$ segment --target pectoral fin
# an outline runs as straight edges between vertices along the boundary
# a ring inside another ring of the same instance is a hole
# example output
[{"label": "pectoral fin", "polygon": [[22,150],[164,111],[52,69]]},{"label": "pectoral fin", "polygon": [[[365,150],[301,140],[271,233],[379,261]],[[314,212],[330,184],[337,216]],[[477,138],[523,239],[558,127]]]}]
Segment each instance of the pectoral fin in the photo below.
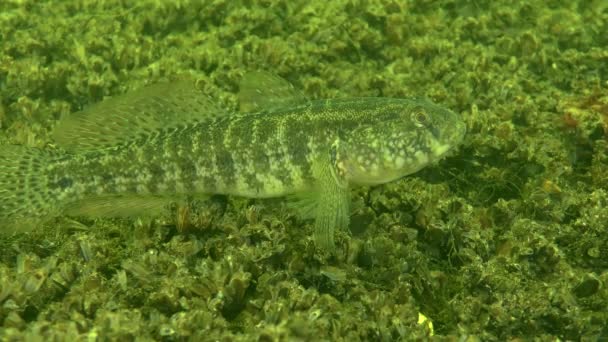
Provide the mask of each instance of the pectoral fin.
[{"label": "pectoral fin", "polygon": [[339,178],[342,173],[335,171],[336,163],[329,158],[317,162],[313,169],[318,183],[314,191],[297,195],[297,200],[291,202],[290,206],[296,208],[304,218],[315,218],[314,231],[313,235],[316,246],[323,250],[332,254],[335,253],[335,240],[334,236],[336,229],[347,229],[349,224],[350,193],[347,181],[345,179]]},{"label": "pectoral fin", "polygon": [[319,195],[318,203],[315,217],[314,238],[316,245],[320,248],[333,254],[335,251],[335,241],[334,236],[336,229],[347,229],[349,224],[349,214],[350,194],[348,189],[339,187],[335,182],[323,182],[322,189]]}]

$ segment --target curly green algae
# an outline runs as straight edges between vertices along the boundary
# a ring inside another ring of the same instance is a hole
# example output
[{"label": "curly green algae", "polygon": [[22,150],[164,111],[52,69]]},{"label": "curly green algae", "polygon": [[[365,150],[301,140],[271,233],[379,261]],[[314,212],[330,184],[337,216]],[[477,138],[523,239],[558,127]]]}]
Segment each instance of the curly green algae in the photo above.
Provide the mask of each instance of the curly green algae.
[{"label": "curly green algae", "polygon": [[421,1],[239,2],[90,1],[9,1],[0,3],[0,118],[2,142],[44,147],[58,118],[104,98],[184,73],[192,74],[206,93],[235,109],[237,83],[246,70],[268,70],[287,78],[311,98],[424,95],[467,117],[469,134],[462,149],[446,161],[393,184],[359,190],[354,194],[351,232],[337,237],[341,253],[328,261],[317,256],[310,235],[310,222],[298,219],[282,200],[254,201],[220,197],[175,208],[159,222],[65,218],[40,230],[0,238],[0,336],[9,339],[164,339],[309,340],[313,338],[363,340],[413,339],[431,334],[430,326],[417,323],[420,312],[432,321],[434,337],[494,340],[535,337],[542,340],[606,338],[608,222],[608,101],[607,95],[608,55],[608,10],[602,1],[531,3],[456,1]]}]

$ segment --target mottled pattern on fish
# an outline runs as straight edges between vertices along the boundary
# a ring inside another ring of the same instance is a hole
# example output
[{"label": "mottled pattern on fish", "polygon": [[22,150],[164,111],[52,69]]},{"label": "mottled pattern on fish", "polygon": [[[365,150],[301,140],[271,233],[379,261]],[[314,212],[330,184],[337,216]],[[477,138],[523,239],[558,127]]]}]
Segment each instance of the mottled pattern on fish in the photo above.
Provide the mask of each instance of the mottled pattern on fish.
[{"label": "mottled pattern on fish", "polygon": [[[0,160],[12,160],[0,168],[0,220],[55,215],[62,212],[106,215],[138,209],[154,199],[171,200],[199,194],[224,194],[258,198],[282,196],[290,194],[300,195],[313,208],[302,208],[315,218],[315,239],[323,248],[333,249],[333,230],[348,225],[349,189],[351,185],[384,183],[414,172],[441,157],[451,148],[460,143],[464,134],[464,124],[455,114],[424,99],[361,98],[308,101],[302,99],[282,80],[263,73],[255,73],[246,80],[254,86],[257,81],[274,86],[266,89],[246,89],[242,106],[256,112],[226,114],[203,100],[196,101],[196,105],[208,111],[207,115],[191,115],[180,122],[179,108],[192,106],[179,103],[183,98],[148,101],[141,91],[137,101],[117,100],[118,105],[106,105],[109,114],[95,112],[89,116],[85,114],[58,128],[58,140],[69,152],[40,151],[19,147],[0,147]],[[122,138],[110,130],[95,134],[95,125],[118,116],[121,120]],[[163,111],[168,108],[175,111],[177,121],[171,122]],[[261,104],[248,102],[255,95],[262,96]],[[138,103],[147,109],[140,116],[136,112]],[[273,98],[277,93],[287,98]],[[133,121],[125,117],[133,114]]]}]

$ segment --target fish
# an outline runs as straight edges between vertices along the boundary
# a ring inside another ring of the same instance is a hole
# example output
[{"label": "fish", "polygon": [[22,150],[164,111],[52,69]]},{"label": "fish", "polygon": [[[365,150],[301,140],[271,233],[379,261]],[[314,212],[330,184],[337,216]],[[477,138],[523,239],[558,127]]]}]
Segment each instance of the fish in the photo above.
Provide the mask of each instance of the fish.
[{"label": "fish", "polygon": [[159,210],[168,203],[186,198],[219,194],[252,198],[284,197],[303,217],[314,220],[313,239],[317,247],[330,253],[335,253],[335,230],[349,228],[351,189],[357,186],[371,186],[392,182],[437,162],[463,141],[467,129],[460,115],[425,98],[364,97],[310,100],[284,79],[271,73],[257,71],[244,74],[240,84],[238,111],[226,111],[197,89],[191,78],[156,84],[105,100],[59,120],[53,131],[55,147],[37,148],[15,145],[0,146],[0,231],[8,231],[30,226],[61,215],[112,216],[134,216]]}]

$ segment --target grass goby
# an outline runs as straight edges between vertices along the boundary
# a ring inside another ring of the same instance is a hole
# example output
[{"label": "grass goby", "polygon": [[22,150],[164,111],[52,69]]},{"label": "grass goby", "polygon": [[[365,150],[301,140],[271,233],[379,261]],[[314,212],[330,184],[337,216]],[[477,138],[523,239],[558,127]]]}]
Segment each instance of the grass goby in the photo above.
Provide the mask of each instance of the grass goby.
[{"label": "grass goby", "polygon": [[314,219],[314,238],[317,245],[330,252],[335,249],[334,230],[347,228],[349,220],[350,187],[358,185],[372,185],[386,183],[412,173],[439,159],[463,140],[466,126],[458,115],[425,99],[361,98],[306,100],[285,80],[262,71],[244,75],[239,96],[240,113],[227,113],[195,89],[193,82],[186,81],[158,84],[99,103],[60,121],[53,134],[60,149],[37,149],[20,146],[0,146],[0,229],[5,231],[35,224],[47,218],[63,214],[102,216],[135,215],[157,210],[168,202],[198,195],[221,194],[258,198],[286,196],[303,215]]}]

